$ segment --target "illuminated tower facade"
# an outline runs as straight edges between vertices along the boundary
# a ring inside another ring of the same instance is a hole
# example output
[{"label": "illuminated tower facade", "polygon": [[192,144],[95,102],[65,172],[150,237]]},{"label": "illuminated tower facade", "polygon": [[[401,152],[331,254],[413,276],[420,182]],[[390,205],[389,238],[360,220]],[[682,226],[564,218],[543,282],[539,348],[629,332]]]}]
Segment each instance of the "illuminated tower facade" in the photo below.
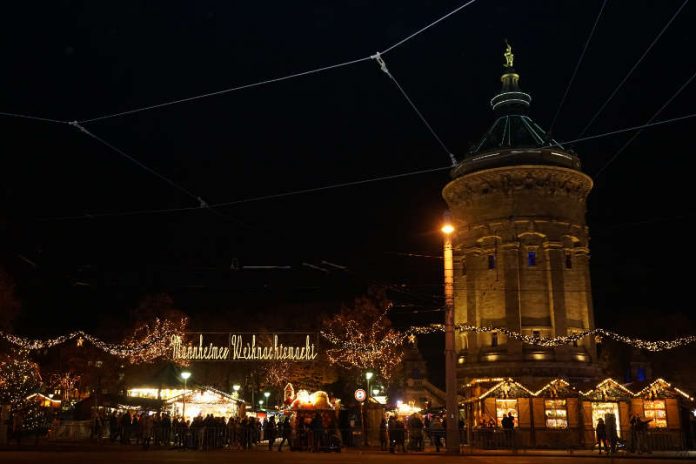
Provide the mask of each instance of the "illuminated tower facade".
[{"label": "illuminated tower facade", "polygon": [[[443,196],[449,206],[456,229],[452,239],[454,248],[455,322],[484,327],[502,327],[531,336],[544,338],[570,334],[594,328],[589,265],[589,236],[585,218],[587,197],[593,185],[590,177],[583,173],[577,156],[549,137],[528,115],[532,96],[521,91],[512,52],[508,45],[505,55],[501,91],[490,101],[496,120],[471,153],[452,170],[452,179],[443,190]],[[513,377],[518,380],[533,379],[540,380],[563,376],[577,380],[597,377],[595,340],[588,336],[574,344],[557,347],[542,347],[509,339],[501,332],[475,333],[457,334],[458,377],[463,380],[484,377]]]}]

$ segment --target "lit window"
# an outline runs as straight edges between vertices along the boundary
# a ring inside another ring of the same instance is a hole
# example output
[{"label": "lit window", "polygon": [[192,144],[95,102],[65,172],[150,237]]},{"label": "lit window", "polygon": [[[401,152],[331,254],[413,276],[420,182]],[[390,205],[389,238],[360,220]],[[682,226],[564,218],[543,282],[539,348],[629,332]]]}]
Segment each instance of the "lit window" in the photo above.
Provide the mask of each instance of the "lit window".
[{"label": "lit window", "polygon": [[527,259],[528,265],[529,267],[533,267],[536,266],[536,262],[537,258],[536,251],[529,251],[528,254]]},{"label": "lit window", "polygon": [[488,257],[488,266],[489,270],[495,269],[496,265],[496,258],[494,254],[489,254]]},{"label": "lit window", "polygon": [[498,333],[496,332],[492,332],[491,335],[491,346],[495,347],[498,346]]},{"label": "lit window", "polygon": [[571,253],[567,252],[565,255],[565,268],[568,269],[572,269],[573,266],[572,257]]},{"label": "lit window", "polygon": [[514,426],[518,428],[518,422],[517,399],[496,399],[496,413],[497,425],[502,428],[502,419],[507,416],[511,412],[514,419]]},{"label": "lit window", "polygon": [[643,403],[645,419],[653,419],[648,424],[649,428],[667,428],[665,400],[644,400]]},{"label": "lit window", "polygon": [[545,411],[546,427],[550,429],[567,429],[568,427],[566,399],[550,399],[545,401]]},{"label": "lit window", "polygon": [[[595,428],[600,418],[606,422],[608,415],[613,415],[617,424],[620,424],[620,420],[619,407],[618,403],[614,402],[592,402],[592,422]],[[621,427],[617,427],[617,436],[621,437]]]}]

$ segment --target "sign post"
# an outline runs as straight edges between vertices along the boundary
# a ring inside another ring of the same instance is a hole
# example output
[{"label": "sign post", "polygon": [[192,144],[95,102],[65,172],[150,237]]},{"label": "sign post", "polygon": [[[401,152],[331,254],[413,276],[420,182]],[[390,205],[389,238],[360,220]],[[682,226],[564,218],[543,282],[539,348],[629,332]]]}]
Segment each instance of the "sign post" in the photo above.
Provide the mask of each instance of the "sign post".
[{"label": "sign post", "polygon": [[356,389],[354,393],[354,397],[360,404],[361,418],[363,438],[364,445],[367,446],[368,444],[367,436],[367,432],[366,417],[364,411],[364,403],[367,398],[367,392],[363,389]]}]

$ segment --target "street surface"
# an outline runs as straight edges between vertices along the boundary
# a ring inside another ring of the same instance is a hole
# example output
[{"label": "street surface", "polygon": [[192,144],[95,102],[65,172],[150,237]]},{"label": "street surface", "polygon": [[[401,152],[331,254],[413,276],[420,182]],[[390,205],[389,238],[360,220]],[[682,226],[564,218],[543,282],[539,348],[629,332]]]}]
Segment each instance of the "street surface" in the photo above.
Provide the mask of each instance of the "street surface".
[{"label": "street surface", "polygon": [[567,464],[580,463],[587,464],[627,463],[653,464],[685,463],[685,459],[665,459],[653,457],[640,457],[622,456],[611,459],[604,456],[586,455],[572,457],[559,453],[543,456],[536,455],[460,456],[451,456],[417,453],[391,455],[387,452],[350,450],[339,453],[282,452],[261,450],[243,451],[218,450],[209,452],[197,451],[158,450],[122,449],[117,447],[104,450],[75,451],[71,450],[51,450],[33,451],[28,449],[19,451],[9,450],[0,451],[0,464],[34,464],[38,463],[61,464],[77,464],[82,463],[99,464],[192,463],[190,464],[267,463],[307,464],[314,463],[373,464],[391,463],[412,464],[445,464],[456,463],[489,464]]}]

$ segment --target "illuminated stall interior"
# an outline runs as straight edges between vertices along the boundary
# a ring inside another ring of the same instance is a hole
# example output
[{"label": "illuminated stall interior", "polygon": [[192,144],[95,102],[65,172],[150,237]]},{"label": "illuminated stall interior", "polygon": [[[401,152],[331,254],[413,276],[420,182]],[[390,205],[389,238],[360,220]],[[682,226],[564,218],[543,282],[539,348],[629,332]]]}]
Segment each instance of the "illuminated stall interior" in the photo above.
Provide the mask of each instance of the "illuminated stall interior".
[{"label": "illuminated stall interior", "polygon": [[228,418],[234,416],[238,416],[240,412],[240,400],[228,394],[210,387],[200,387],[170,398],[165,401],[166,406],[170,411],[173,416],[181,416],[185,412],[185,419],[192,420],[198,416],[206,417],[209,413],[216,417],[221,417]]}]

